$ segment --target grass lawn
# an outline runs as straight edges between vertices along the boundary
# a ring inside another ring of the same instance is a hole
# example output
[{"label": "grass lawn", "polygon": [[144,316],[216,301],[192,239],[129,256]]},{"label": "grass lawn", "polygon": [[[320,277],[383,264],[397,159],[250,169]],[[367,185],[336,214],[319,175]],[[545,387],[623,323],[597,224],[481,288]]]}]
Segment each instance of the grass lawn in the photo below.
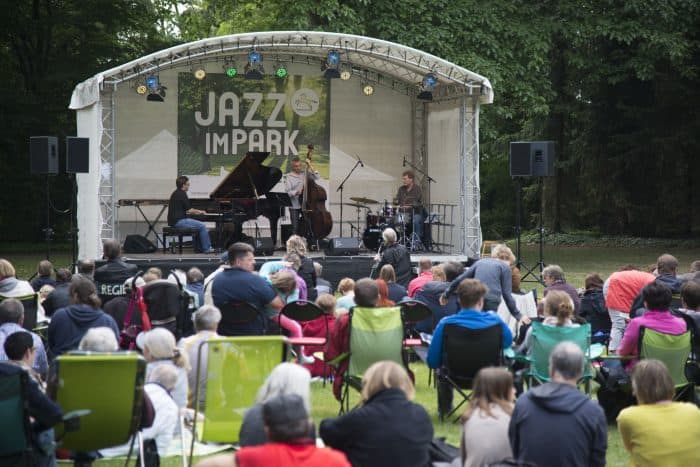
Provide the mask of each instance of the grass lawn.
[{"label": "grass lawn", "polygon": [[[700,258],[700,249],[622,248],[592,247],[545,247],[543,261],[547,264],[558,264],[564,269],[568,282],[577,287],[582,287],[585,275],[590,272],[598,272],[605,277],[622,265],[631,263],[640,266],[644,266],[653,263],[660,254],[668,252],[676,256],[680,263],[679,272],[685,272],[692,261]],[[416,375],[416,401],[424,406],[432,416],[435,429],[435,436],[445,436],[450,443],[459,444],[460,425],[450,422],[441,423],[437,418],[436,394],[434,389],[428,386],[428,372],[426,367],[419,363],[411,363]],[[0,246],[0,257],[4,257],[13,262],[20,278],[29,278],[35,271],[38,261],[45,257],[45,245],[39,244],[33,247],[4,245]],[[317,423],[324,418],[336,416],[339,406],[329,386],[323,387],[320,381],[312,385],[312,417]],[[610,426],[608,439],[609,443],[607,457],[608,465],[617,466],[627,465],[628,461],[616,428]],[[64,246],[56,246],[50,258],[56,267],[67,267],[70,263],[70,250]],[[537,247],[529,245],[523,248],[523,261],[532,268],[537,265]],[[97,465],[112,466],[122,465],[123,461],[98,461]],[[540,298],[542,287],[538,284],[525,282],[522,289],[538,288]],[[163,466],[179,466],[178,459],[164,459]],[[353,394],[352,404],[357,401],[357,394]]]}]

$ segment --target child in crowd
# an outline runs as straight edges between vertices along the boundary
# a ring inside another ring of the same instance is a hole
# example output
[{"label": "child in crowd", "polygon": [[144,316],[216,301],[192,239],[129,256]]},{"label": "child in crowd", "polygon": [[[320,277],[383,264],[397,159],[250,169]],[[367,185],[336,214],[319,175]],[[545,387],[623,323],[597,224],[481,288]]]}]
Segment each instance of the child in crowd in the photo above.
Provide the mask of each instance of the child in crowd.
[{"label": "child in crowd", "polygon": [[[281,270],[270,275],[268,279],[282,301],[286,304],[299,300],[297,276],[291,271],[285,270]],[[268,307],[264,310],[268,318],[283,329],[289,332],[291,337],[303,337],[302,328],[299,323],[279,313],[277,310]],[[307,364],[314,362],[313,357],[306,357],[304,354],[304,346],[299,346],[297,350],[300,362]]]},{"label": "child in crowd", "polygon": [[337,290],[340,295],[340,298],[338,298],[337,305],[338,308],[343,308],[348,310],[355,305],[354,298],[354,291],[355,281],[350,278],[346,277],[341,279],[338,285],[338,289]]},{"label": "child in crowd", "polygon": [[[545,298],[543,307],[544,315],[544,319],[543,323],[545,326],[570,327],[578,327],[580,325],[572,321],[574,314],[574,307],[573,302],[570,297],[566,292],[555,290],[551,290]],[[528,354],[531,352],[533,343],[532,340],[532,328],[529,328],[524,341],[518,350],[519,353]]]},{"label": "child in crowd", "polygon": [[[308,337],[327,338],[330,331],[335,326],[335,316],[337,303],[335,297],[330,294],[322,294],[317,298],[316,303],[325,315],[314,320],[303,323],[302,327],[304,336]],[[323,361],[314,357],[314,362],[306,366],[313,377],[324,377],[324,371],[328,377],[331,372],[331,368],[324,365]],[[306,351],[306,355],[313,356],[313,353],[323,351],[323,346],[307,346]]]},{"label": "child in crowd", "polygon": [[306,283],[297,273],[301,265],[301,258],[295,253],[288,253],[279,261],[269,261],[264,263],[261,267],[258,274],[270,282],[270,275],[280,271],[285,271],[293,273],[296,281],[297,297],[293,300],[306,300],[308,296],[308,292]]}]

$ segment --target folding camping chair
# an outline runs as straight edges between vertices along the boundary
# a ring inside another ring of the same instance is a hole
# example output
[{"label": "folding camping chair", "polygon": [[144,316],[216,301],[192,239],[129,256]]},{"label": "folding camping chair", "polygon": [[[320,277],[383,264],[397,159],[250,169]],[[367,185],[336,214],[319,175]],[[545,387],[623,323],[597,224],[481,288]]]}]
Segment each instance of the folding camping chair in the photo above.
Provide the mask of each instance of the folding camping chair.
[{"label": "folding camping chair", "polygon": [[[257,391],[275,366],[285,360],[286,352],[286,343],[283,336],[243,336],[239,337],[214,338],[200,343],[198,350],[198,361],[196,378],[197,384],[194,390],[194,400],[199,401],[200,390],[205,392],[205,413],[199,412],[199,404],[195,404],[193,433],[189,456],[189,461],[191,465],[195,440],[220,443],[232,443],[237,441],[245,412],[255,404]],[[205,367],[207,372],[206,387],[200,387],[200,369]],[[206,365],[201,364],[205,354],[207,360]]]},{"label": "folding camping chair", "polygon": [[[502,340],[503,332],[500,324],[481,329],[472,329],[454,324],[448,324],[443,328],[442,361],[441,367],[436,371],[436,378],[438,385],[438,407],[441,420],[451,417],[471,396],[465,391],[471,389],[475,376],[481,368],[492,366],[501,366],[503,362]],[[442,399],[442,391],[448,388],[458,392],[462,399],[449,413],[445,414],[446,404]]]},{"label": "folding camping chair", "polygon": [[[222,318],[218,326],[217,334],[225,336],[261,335],[265,333],[267,318],[254,306],[246,302],[236,301],[222,303],[218,306],[221,312]],[[257,331],[247,329],[247,325],[257,325]]]},{"label": "folding camping chair", "polygon": [[692,334],[690,330],[678,335],[663,333],[641,325],[639,334],[638,353],[640,359],[652,358],[662,361],[667,368],[673,380],[676,391],[674,399],[695,403],[695,384],[686,377],[686,366],[691,358],[692,342]]},{"label": "folding camping chair", "polygon": [[[309,322],[319,319],[323,319],[325,327],[324,337],[320,338],[316,337],[305,337],[294,339],[290,339],[290,343],[318,348],[322,352],[329,338],[329,332],[328,317],[319,306],[310,301],[298,300],[285,305],[280,312],[280,316],[284,315],[289,318],[300,323]],[[326,371],[327,365],[324,352],[323,363],[323,372],[324,376],[323,381],[324,387],[326,380]],[[282,332],[282,328],[279,324],[280,332]]]},{"label": "folding camping chair", "polygon": [[[401,317],[401,311],[399,306],[380,308],[365,308],[356,306],[351,309],[349,319],[349,350],[346,356],[349,360],[347,370],[343,376],[340,405],[340,414],[349,410],[349,387],[360,391],[362,376],[369,367],[378,361],[389,360],[406,367],[403,351],[404,326]],[[340,361],[343,356],[335,360]]]}]

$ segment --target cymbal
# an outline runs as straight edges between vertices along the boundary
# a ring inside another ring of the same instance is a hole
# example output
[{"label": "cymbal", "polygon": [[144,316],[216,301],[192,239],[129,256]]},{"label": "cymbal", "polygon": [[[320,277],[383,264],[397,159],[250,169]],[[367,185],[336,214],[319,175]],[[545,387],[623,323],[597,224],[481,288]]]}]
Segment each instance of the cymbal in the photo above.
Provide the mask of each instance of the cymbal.
[{"label": "cymbal", "polygon": [[346,206],[348,206],[356,208],[360,208],[369,209],[369,207],[362,204],[350,203],[342,203]]},{"label": "cymbal", "polygon": [[350,199],[358,203],[365,204],[376,204],[379,202],[378,201],[371,199],[363,197],[351,197]]}]

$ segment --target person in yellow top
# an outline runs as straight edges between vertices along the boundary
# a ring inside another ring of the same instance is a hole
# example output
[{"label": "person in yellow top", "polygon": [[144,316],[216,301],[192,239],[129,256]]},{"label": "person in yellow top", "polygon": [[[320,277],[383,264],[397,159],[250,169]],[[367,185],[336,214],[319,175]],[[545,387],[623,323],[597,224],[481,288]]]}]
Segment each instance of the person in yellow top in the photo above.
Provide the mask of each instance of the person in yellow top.
[{"label": "person in yellow top", "polygon": [[635,367],[632,376],[632,387],[639,405],[626,408],[619,413],[617,420],[618,426],[625,448],[630,454],[630,465],[637,467],[651,466],[678,467],[700,466],[700,409],[693,404],[672,401],[674,394],[674,384],[666,367],[661,361],[650,359],[641,360]]}]

